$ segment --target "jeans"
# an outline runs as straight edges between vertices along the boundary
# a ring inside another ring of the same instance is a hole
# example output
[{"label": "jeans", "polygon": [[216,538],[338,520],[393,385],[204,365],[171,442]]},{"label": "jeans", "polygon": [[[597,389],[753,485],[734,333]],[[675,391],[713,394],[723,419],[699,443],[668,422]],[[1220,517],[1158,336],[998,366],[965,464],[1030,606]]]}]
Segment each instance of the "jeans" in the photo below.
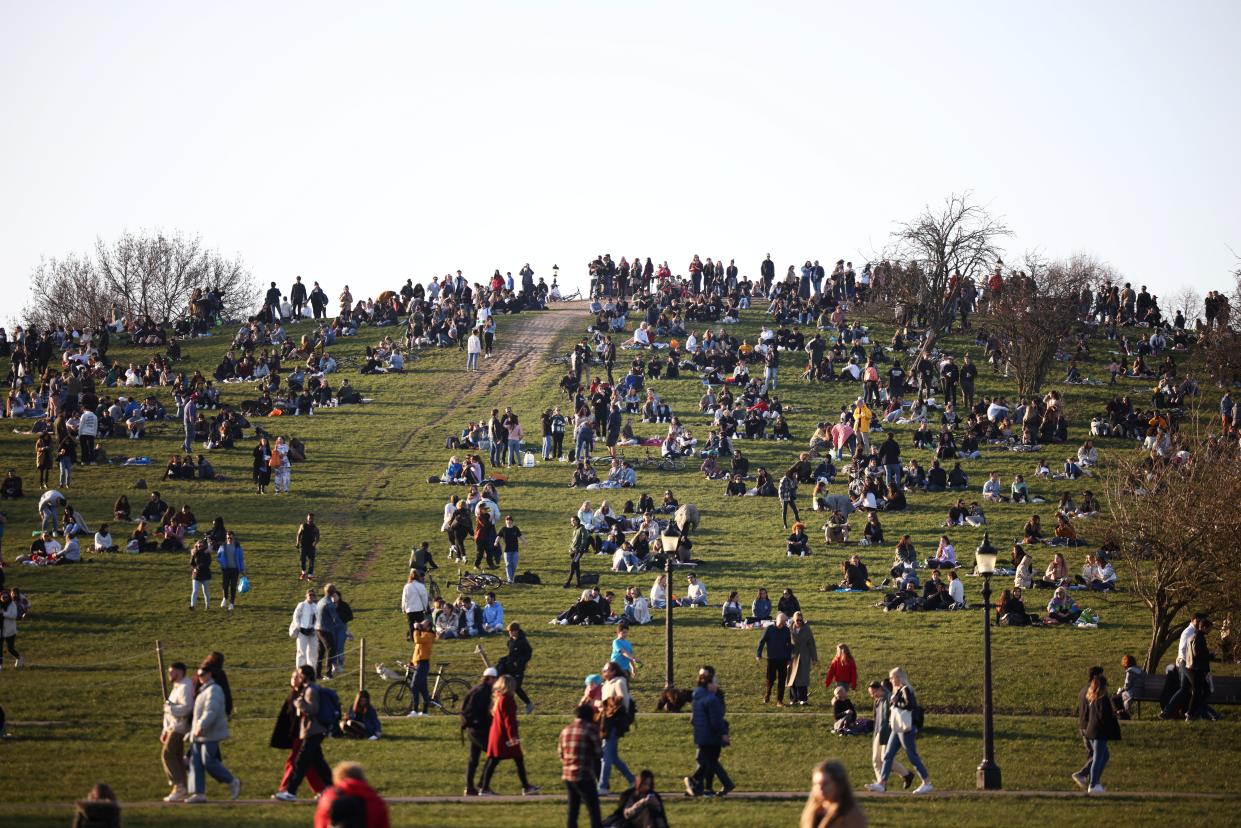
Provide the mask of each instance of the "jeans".
[{"label": "jeans", "polygon": [[59,485],[62,487],[67,487],[71,484],[72,465],[72,461],[67,458],[64,458],[59,461]]},{"label": "jeans", "polygon": [[695,791],[700,794],[711,789],[714,778],[718,777],[722,786],[726,788],[734,787],[733,782],[719,761],[722,749],[721,745],[700,745],[697,749],[696,761],[697,765],[691,779],[691,784]]},{"label": "jeans", "polygon": [[587,438],[577,440],[575,448],[575,460],[579,461],[589,456],[591,441],[588,436]]},{"label": "jeans", "polygon": [[182,446],[184,452],[188,454],[191,450],[192,446],[192,441],[194,436],[195,430],[193,423],[184,423],[184,438]]},{"label": "jeans", "polygon": [[769,366],[765,369],[764,378],[764,384],[769,388],[774,390],[777,386],[777,378],[778,368],[774,366]]},{"label": "jeans", "polygon": [[204,606],[209,606],[208,581],[200,581],[192,579],[191,585],[190,608],[195,607],[197,594],[201,590]]},{"label": "jeans", "polygon": [[506,570],[507,580],[510,584],[514,580],[518,565],[519,555],[518,550],[513,550],[504,552],[504,559]]},{"label": "jeans", "polygon": [[478,353],[470,352],[467,357],[467,370],[476,370],[478,359]]},{"label": "jeans", "polygon": [[220,759],[219,742],[194,742],[191,748],[191,763],[189,781],[191,794],[200,794],[205,793],[205,779],[204,772],[219,782],[226,784],[232,783],[234,775],[225,767]]},{"label": "jeans", "polygon": [[490,444],[489,458],[492,468],[498,467],[502,462],[505,443],[498,440],[492,440]]},{"label": "jeans", "polygon": [[880,774],[880,782],[885,783],[891,771],[898,750],[903,747],[911,764],[924,782],[929,780],[929,774],[917,753],[915,731],[901,733],[893,730],[886,749]]},{"label": "jeans", "polygon": [[1167,705],[1163,711],[1165,715],[1169,715],[1179,706],[1183,706],[1188,713],[1192,691],[1192,681],[1188,669],[1178,664],[1177,668],[1180,679],[1180,684],[1179,688],[1176,692],[1169,700]]},{"label": "jeans", "polygon": [[567,823],[568,828],[577,828],[581,805],[585,804],[590,822],[591,828],[600,828],[602,821],[599,799],[593,780],[588,775],[583,779],[564,782],[568,796]]},{"label": "jeans", "polygon": [[894,493],[899,486],[901,481],[902,469],[900,463],[888,464],[884,465],[886,479],[888,486]]},{"label": "jeans", "polygon": [[520,465],[521,439],[510,439],[507,441],[508,461],[509,465]]},{"label": "jeans", "polygon": [[[416,662],[412,685],[412,697],[413,710],[426,713],[432,700],[428,688],[429,660],[421,660]],[[419,706],[420,699],[422,703],[421,709]]]},{"label": "jeans", "polygon": [[[878,738],[874,738],[872,746],[872,763],[877,782],[884,779],[882,774],[884,759],[884,755],[886,751],[886,742],[881,742]],[[893,760],[891,767],[891,771],[903,778],[909,775],[909,771],[897,760]]]},{"label": "jeans", "polygon": [[221,570],[223,598],[231,604],[235,602],[238,582],[240,574],[240,570],[236,568],[225,568]]},{"label": "jeans", "polygon": [[327,664],[328,676],[333,673],[336,660],[336,637],[334,631],[318,629],[317,633],[319,645],[316,663],[316,677],[324,677],[324,660]]},{"label": "jeans", "polygon": [[551,435],[545,435],[542,439],[542,451],[541,453],[542,459],[547,460],[552,459],[552,455],[553,439]]},{"label": "jeans", "polygon": [[1101,775],[1110,757],[1110,753],[1107,739],[1094,739],[1090,741],[1092,752],[1092,758],[1090,768],[1090,786],[1092,787],[1100,784]]},{"label": "jeans", "polygon": [[609,786],[610,775],[613,767],[624,777],[629,785],[634,785],[634,776],[625,762],[619,757],[618,748],[620,737],[615,727],[610,727],[602,745],[602,756],[599,786],[600,790],[607,790]]}]

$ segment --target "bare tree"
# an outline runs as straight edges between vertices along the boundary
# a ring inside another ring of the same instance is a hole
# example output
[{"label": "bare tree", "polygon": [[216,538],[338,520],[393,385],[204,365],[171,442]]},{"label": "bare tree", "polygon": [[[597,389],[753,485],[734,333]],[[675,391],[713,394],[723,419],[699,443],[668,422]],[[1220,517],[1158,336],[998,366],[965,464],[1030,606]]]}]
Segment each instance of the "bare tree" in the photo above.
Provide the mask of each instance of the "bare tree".
[{"label": "bare tree", "polygon": [[70,254],[61,259],[43,259],[30,276],[31,300],[22,313],[26,322],[40,328],[64,325],[81,330],[94,326],[102,319],[110,317],[112,302],[93,262],[87,257]]},{"label": "bare tree", "polygon": [[1149,672],[1156,672],[1163,654],[1176,642],[1181,618],[1188,610],[1224,614],[1239,610],[1234,574],[1241,565],[1241,547],[1236,542],[1236,505],[1241,497],[1241,459],[1235,442],[1194,434],[1186,436],[1183,428],[1180,445],[1189,452],[1188,459],[1181,462],[1134,453],[1112,462],[1100,480],[1105,518],[1105,535],[1122,564],[1127,587],[1142,600],[1150,613],[1151,631],[1144,667]]},{"label": "bare tree", "polygon": [[220,296],[223,318],[247,314],[258,302],[259,292],[253,276],[240,259],[229,259],[204,247],[199,237],[127,232],[110,244],[97,238],[93,258],[72,256],[42,262],[32,275],[33,297],[25,312],[27,320],[58,323],[91,324],[110,313],[114,305],[128,317],[148,316],[158,322],[174,321],[188,314],[194,292],[216,291]]},{"label": "bare tree", "polygon": [[928,332],[925,348],[929,349],[940,334],[948,330],[957,311],[960,285],[964,279],[977,282],[1001,257],[1000,240],[1012,234],[1007,226],[981,206],[973,203],[967,194],[951,195],[937,209],[929,206],[914,220],[901,224],[892,233],[890,246],[882,259],[896,263],[888,274],[891,295],[906,306],[913,319],[927,326]]},{"label": "bare tree", "polygon": [[1178,309],[1184,314],[1188,326],[1192,327],[1192,323],[1195,318],[1201,316],[1204,307],[1202,294],[1190,285],[1184,285],[1171,299],[1170,306],[1167,310],[1167,318],[1173,317]]}]

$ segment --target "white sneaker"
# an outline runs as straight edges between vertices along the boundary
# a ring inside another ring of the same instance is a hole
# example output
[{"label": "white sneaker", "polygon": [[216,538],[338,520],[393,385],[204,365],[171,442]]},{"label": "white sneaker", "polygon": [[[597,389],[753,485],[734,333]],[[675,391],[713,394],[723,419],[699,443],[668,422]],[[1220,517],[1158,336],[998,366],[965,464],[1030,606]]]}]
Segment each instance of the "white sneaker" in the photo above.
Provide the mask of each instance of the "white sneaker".
[{"label": "white sneaker", "polygon": [[298,799],[295,795],[283,790],[281,790],[272,795],[271,799],[289,802],[293,802]]},{"label": "white sneaker", "polygon": [[220,605],[221,608],[225,607],[229,604],[228,603],[226,598],[222,598]]},{"label": "white sneaker", "polygon": [[189,796],[183,801],[188,804],[198,804],[207,802],[207,799],[204,794],[198,793]]},{"label": "white sneaker", "polygon": [[231,601],[228,605],[228,610],[231,611],[234,609],[234,605]]},{"label": "white sneaker", "polygon": [[1101,794],[1106,792],[1104,787],[1100,784],[1095,784],[1088,789],[1088,793],[1093,794]]},{"label": "white sneaker", "polygon": [[932,785],[929,781],[925,781],[915,789],[912,793],[916,795],[928,793],[934,790]]},{"label": "white sneaker", "polygon": [[886,792],[886,785],[883,783],[876,782],[874,783],[870,783],[864,786],[866,789],[873,792]]},{"label": "white sneaker", "polygon": [[415,717],[423,717],[428,715],[420,711],[415,710],[406,715],[411,718]]},{"label": "white sneaker", "polygon": [[181,802],[186,800],[187,796],[187,792],[181,787],[177,786],[162,800],[166,802]]}]

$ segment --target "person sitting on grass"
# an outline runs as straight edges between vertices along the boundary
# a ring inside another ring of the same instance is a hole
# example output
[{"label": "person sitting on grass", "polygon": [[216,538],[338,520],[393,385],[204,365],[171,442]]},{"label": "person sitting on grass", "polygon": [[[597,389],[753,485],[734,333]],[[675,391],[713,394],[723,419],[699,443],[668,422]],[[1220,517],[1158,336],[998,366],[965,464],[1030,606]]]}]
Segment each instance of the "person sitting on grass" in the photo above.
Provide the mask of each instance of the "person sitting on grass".
[{"label": "person sitting on grass", "polygon": [[1078,581],[1089,589],[1095,591],[1115,591],[1117,576],[1113,568],[1104,553],[1101,552],[1097,555],[1088,555],[1082,573]]},{"label": "person sitting on grass", "polygon": [[678,606],[685,607],[695,606],[700,607],[707,607],[707,592],[705,587],[694,573],[687,574],[687,588],[685,596],[679,600]]},{"label": "person sitting on grass", "polygon": [[374,741],[380,738],[382,730],[378,714],[371,702],[369,692],[365,690],[359,690],[351,707],[345,711],[342,727],[343,734],[348,738],[369,740]]},{"label": "person sitting on grass", "polygon": [[1010,489],[1011,499],[1013,503],[1025,503],[1029,501],[1028,487],[1024,480],[1023,474],[1016,474]]},{"label": "person sitting on grass", "polygon": [[1002,483],[1000,479],[1000,475],[998,471],[992,471],[989,476],[988,480],[983,484],[982,491],[983,499],[988,502],[1004,502],[1006,499],[1002,492]]},{"label": "person sitting on grass", "polygon": [[1030,622],[1022,597],[1022,591],[1020,587],[1003,590],[1000,598],[995,607],[997,625],[1014,626],[1028,626]]},{"label": "person sitting on grass", "polygon": [[855,590],[869,590],[868,582],[869,578],[867,567],[861,560],[859,555],[854,554],[849,560],[841,564],[843,578],[839,585],[840,588]]},{"label": "person sitting on grass", "polygon": [[925,565],[929,568],[936,569],[951,569],[956,567],[957,563],[954,546],[947,535],[941,535],[935,555],[926,561]]},{"label": "person sitting on grass", "polygon": [[[845,516],[839,509],[834,509],[823,527],[826,544],[847,544],[850,527]],[[872,512],[872,516],[876,513]]]},{"label": "person sitting on grass", "polygon": [[93,551],[97,553],[102,552],[114,552],[118,551],[118,547],[113,541],[112,537],[109,531],[109,525],[105,523],[101,525],[94,537]]},{"label": "person sitting on grass", "polygon": [[1056,588],[1052,598],[1047,607],[1047,615],[1043,622],[1050,625],[1071,624],[1081,615],[1081,611],[1065,587],[1061,586]]},{"label": "person sitting on grass", "polygon": [[799,521],[794,523],[790,534],[787,539],[787,557],[805,557],[811,554],[809,540],[802,522]]},{"label": "person sitting on grass", "polygon": [[772,603],[765,588],[759,587],[755,600],[752,603],[750,617],[746,619],[748,623],[753,624],[772,620]]},{"label": "person sitting on grass", "polygon": [[847,732],[855,723],[857,719],[857,710],[848,695],[848,689],[842,685],[837,685],[833,691],[833,712],[834,722],[833,731],[838,732]]}]

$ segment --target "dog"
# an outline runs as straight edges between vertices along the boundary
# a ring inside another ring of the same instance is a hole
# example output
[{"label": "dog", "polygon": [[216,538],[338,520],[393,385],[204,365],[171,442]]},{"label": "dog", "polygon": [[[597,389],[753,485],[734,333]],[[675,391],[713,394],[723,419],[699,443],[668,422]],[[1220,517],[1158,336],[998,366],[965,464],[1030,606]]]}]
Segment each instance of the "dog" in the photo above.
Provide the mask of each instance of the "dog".
[{"label": "dog", "polygon": [[667,688],[661,692],[657,706],[657,710],[663,712],[681,712],[684,707],[692,701],[692,691],[673,688]]}]

